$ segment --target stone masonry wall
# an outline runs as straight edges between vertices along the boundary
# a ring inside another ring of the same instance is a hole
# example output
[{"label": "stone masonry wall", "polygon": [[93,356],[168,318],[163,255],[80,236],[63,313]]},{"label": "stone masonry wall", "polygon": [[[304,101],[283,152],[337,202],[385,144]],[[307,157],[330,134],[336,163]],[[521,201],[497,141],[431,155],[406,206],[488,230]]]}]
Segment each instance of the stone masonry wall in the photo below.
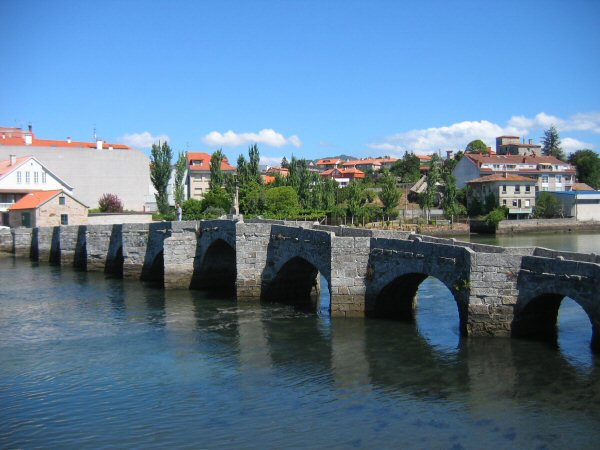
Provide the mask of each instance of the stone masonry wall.
[{"label": "stone masonry wall", "polygon": [[365,296],[366,288],[365,283],[367,275],[371,237],[343,237],[333,236],[331,240],[331,278],[330,283],[331,305],[331,316],[360,317],[365,315]]},{"label": "stone masonry wall", "polygon": [[236,228],[236,264],[237,268],[236,281],[236,291],[238,301],[259,300],[261,296],[262,288],[262,274],[267,262],[267,251],[270,238],[272,225],[269,223],[237,223]]},{"label": "stone masonry wall", "polygon": [[202,222],[194,221],[187,221],[183,222],[173,222],[170,236],[164,240],[164,289],[188,289],[191,282],[194,270],[194,264],[199,230]]}]

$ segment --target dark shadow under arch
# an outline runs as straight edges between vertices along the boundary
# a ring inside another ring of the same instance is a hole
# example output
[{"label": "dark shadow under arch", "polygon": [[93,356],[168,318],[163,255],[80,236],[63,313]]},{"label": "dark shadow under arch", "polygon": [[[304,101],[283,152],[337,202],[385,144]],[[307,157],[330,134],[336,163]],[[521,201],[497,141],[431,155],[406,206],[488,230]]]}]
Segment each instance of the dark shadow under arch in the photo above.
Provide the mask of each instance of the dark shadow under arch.
[{"label": "dark shadow under arch", "polygon": [[263,285],[261,301],[268,302],[275,302],[293,305],[300,308],[312,311],[316,311],[318,306],[320,293],[319,272],[316,267],[301,257],[294,257],[285,263],[278,272],[273,280]]},{"label": "dark shadow under arch", "polygon": [[229,243],[220,238],[211,244],[200,261],[196,260],[194,264],[194,269],[190,285],[190,289],[198,289],[207,290],[216,295],[229,297],[235,294],[236,268],[236,253]]},{"label": "dark shadow under arch", "polygon": [[[411,322],[416,324],[416,314],[418,302],[418,295],[420,286],[430,275],[423,273],[414,272],[401,275],[397,277],[390,282],[382,289],[379,292],[370,303],[366,312],[367,317],[381,318],[385,319]],[[460,334],[467,335],[467,314],[466,307],[457,297],[457,293],[452,289],[442,280],[436,277],[431,277],[441,282],[451,295],[456,305],[458,314]]]},{"label": "dark shadow under arch", "polygon": [[150,282],[153,286],[160,287],[160,288],[164,287],[164,252],[160,251],[154,258],[150,267],[142,273],[142,280]]},{"label": "dark shadow under arch", "polygon": [[[511,332],[513,337],[529,339],[541,340],[546,342],[552,346],[558,349],[558,314],[561,303],[567,297],[561,294],[551,293],[545,293],[536,296],[527,303],[522,309],[515,313],[512,325]],[[600,353],[600,337],[589,314],[577,300],[572,299],[581,306],[588,316],[592,327],[592,338],[590,346],[594,353]]]}]

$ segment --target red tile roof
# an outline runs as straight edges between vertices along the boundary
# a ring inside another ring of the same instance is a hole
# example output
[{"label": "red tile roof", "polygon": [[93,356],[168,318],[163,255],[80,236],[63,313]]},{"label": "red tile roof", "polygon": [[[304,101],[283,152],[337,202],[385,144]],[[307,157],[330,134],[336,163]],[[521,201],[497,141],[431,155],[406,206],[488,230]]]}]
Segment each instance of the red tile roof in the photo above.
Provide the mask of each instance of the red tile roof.
[{"label": "red tile roof", "polygon": [[10,159],[0,161],[0,178],[16,169],[19,166],[30,158],[32,157],[30,156],[22,156],[24,157],[20,157],[16,158],[16,160],[15,164],[11,165],[10,163]]},{"label": "red tile roof", "polygon": [[[330,169],[323,172],[320,175],[324,177],[330,177],[335,178],[334,173],[338,172],[341,177],[356,178],[365,178],[365,173],[360,170],[353,168],[333,168],[335,169]],[[336,177],[340,179],[340,176]]]},{"label": "red tile roof", "polygon": [[494,174],[492,175],[486,176],[467,181],[467,184],[482,183],[501,181],[512,181],[527,182],[536,183],[537,181],[532,178],[518,175],[510,174]]},{"label": "red tile roof", "polygon": [[[205,152],[188,152],[187,157],[189,166],[189,170],[210,170],[210,165],[211,155]],[[228,163],[228,159],[226,157],[221,163],[221,170],[226,171],[235,171],[236,169]],[[193,161],[200,161],[200,164],[192,164]]]},{"label": "red tile roof", "polygon": [[[97,149],[97,143],[95,142],[73,141],[69,142],[66,140],[37,139],[33,133],[31,133],[32,139],[32,144],[26,144],[23,135],[30,133],[25,133],[14,136],[5,132],[0,132],[0,146],[29,146],[38,147],[42,146],[47,147],[70,148],[88,148]],[[132,148],[123,144],[111,144],[103,141],[103,150],[108,150],[109,146],[115,149],[129,150]]]},{"label": "red tile roof", "polygon": [[262,175],[262,177],[265,185],[266,184],[270,184],[276,181],[276,177],[267,175]]},{"label": "red tile roof", "polygon": [[326,159],[322,159],[318,161],[317,160],[316,166],[324,165],[339,164],[343,162],[339,159],[327,158]]},{"label": "red tile roof", "polygon": [[465,156],[479,164],[486,163],[499,164],[503,163],[516,164],[541,164],[564,165],[569,165],[569,164],[552,156],[536,156],[532,155],[528,156],[516,155],[492,155],[470,154],[465,154]]},{"label": "red tile roof", "polygon": [[40,191],[32,192],[26,195],[19,200],[10,207],[9,210],[19,210],[34,209],[61,193],[64,192],[61,190],[52,190],[48,191]]}]

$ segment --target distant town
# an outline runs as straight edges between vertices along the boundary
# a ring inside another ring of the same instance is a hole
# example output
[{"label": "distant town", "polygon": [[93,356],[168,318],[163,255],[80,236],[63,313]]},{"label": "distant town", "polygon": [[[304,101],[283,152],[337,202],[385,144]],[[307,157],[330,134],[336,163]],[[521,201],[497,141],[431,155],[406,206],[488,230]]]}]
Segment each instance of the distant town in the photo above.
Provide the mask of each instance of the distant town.
[{"label": "distant town", "polygon": [[400,158],[384,155],[362,158],[343,155],[311,160],[284,157],[278,166],[260,166],[259,148],[254,144],[232,164],[221,151],[175,153],[166,142],[154,144],[150,158],[142,152],[126,145],[98,140],[91,142],[38,138],[30,125],[27,129],[0,127],[0,226],[11,228],[168,220],[193,220],[229,216],[315,220],[348,225],[400,227],[441,227],[460,229],[460,223],[477,222],[495,230],[502,221],[535,220],[537,228],[547,219],[567,219],[579,223],[600,222],[600,160],[595,152],[583,149],[566,157],[561,150],[558,129],[551,127],[540,144],[515,136],[498,136],[493,149],[480,140],[472,141],[463,149],[420,155],[408,151]]}]

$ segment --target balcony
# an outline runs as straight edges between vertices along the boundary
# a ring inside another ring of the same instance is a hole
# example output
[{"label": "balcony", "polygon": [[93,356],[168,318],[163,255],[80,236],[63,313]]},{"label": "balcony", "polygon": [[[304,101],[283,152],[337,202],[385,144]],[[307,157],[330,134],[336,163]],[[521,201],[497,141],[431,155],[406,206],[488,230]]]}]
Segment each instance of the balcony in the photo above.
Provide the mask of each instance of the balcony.
[{"label": "balcony", "polygon": [[5,212],[13,205],[14,205],[14,201],[13,203],[0,203],[0,211]]}]

